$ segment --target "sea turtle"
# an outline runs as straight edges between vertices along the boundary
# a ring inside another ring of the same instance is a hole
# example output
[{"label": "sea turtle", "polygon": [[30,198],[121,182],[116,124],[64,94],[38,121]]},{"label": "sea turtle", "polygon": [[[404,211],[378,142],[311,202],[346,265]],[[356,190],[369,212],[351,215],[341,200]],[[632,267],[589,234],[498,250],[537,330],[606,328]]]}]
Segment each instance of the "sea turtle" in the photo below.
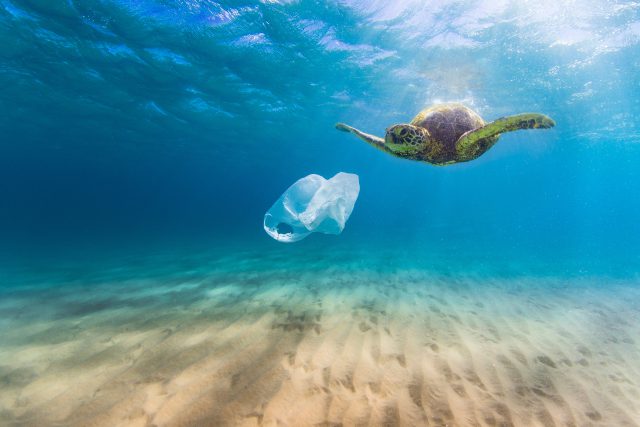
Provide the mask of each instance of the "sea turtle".
[{"label": "sea turtle", "polygon": [[476,113],[462,104],[451,103],[436,105],[423,110],[408,124],[397,124],[386,129],[385,139],[364,133],[341,122],[335,126],[339,130],[352,133],[368,143],[393,155],[403,158],[427,162],[437,165],[446,165],[473,160],[483,154],[497,142],[500,134],[520,129],[551,128],[556,124],[551,118],[542,114],[526,113],[500,118],[488,124]]}]

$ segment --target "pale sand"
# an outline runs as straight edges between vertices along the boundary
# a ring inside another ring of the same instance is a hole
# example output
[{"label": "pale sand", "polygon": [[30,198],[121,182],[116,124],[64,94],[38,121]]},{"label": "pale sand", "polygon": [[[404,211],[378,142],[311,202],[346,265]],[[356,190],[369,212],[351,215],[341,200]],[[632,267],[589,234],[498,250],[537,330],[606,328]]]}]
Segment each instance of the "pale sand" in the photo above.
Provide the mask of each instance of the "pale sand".
[{"label": "pale sand", "polygon": [[640,421],[640,285],[631,281],[614,283],[600,290],[597,280],[519,279],[483,279],[438,277],[414,270],[391,273],[326,268],[320,272],[260,272],[249,268],[242,274],[219,273],[202,280],[159,283],[135,281],[64,291],[33,291],[6,296],[0,303],[3,337],[0,347],[0,424],[34,426],[337,426],[342,425],[403,426],[638,426]]}]

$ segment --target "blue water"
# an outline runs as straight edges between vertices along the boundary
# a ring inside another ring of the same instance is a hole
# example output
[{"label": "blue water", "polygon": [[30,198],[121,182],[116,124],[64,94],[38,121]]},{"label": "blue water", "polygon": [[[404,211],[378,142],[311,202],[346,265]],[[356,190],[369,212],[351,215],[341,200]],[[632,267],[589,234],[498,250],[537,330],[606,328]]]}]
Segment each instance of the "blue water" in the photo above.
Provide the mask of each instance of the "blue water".
[{"label": "blue water", "polygon": [[[487,262],[499,263],[511,256],[557,262],[572,258],[569,268],[637,272],[640,259],[640,173],[637,166],[640,155],[640,13],[635,3],[580,1],[567,10],[558,1],[538,6],[520,2],[444,2],[440,3],[344,1],[318,2],[9,1],[2,0],[0,11],[1,86],[0,231],[3,252],[29,254],[35,249],[62,254],[68,250],[176,244],[189,241],[267,243],[260,224],[264,211],[295,180],[312,172],[330,176],[341,170],[359,174],[362,190],[354,213],[342,237],[312,237],[297,246],[371,241],[372,247],[389,239],[401,246],[415,244],[430,252],[453,250],[489,255]],[[343,121],[380,136],[388,124],[408,121],[423,107],[443,101],[460,101],[478,111],[486,120],[524,111],[542,112],[556,119],[557,127],[550,131],[524,131],[504,135],[495,147],[475,161],[443,168],[392,158],[333,128],[334,122]]]},{"label": "blue water", "polygon": [[[195,281],[213,286],[229,281],[266,288],[318,281],[332,290],[341,288],[338,272],[379,281],[414,271],[438,276],[447,284],[472,275],[481,289],[483,281],[528,278],[527,287],[548,286],[549,294],[597,278],[588,285],[602,290],[622,280],[627,289],[610,308],[637,320],[637,304],[620,310],[640,278],[640,9],[637,2],[582,0],[503,1],[261,0],[226,1],[198,0],[0,0],[0,281],[7,306],[0,306],[4,319],[77,319],[114,309],[113,321],[128,322],[116,309],[144,306],[144,299],[125,300],[119,289],[153,289]],[[558,123],[554,129],[506,133],[493,148],[475,161],[443,167],[394,158],[333,127],[342,121],[381,137],[387,125],[410,121],[424,106],[459,101],[477,111],[486,121],[521,112],[544,112]],[[341,236],[314,235],[289,246],[272,240],[262,229],[263,213],[296,180],[313,172],[329,178],[340,171],[359,174],[362,192]],[[0,401],[4,421],[20,423],[19,414]],[[186,308],[203,295],[183,296]],[[81,299],[70,304],[64,299],[80,290]],[[53,301],[46,311],[33,310],[49,298]],[[26,294],[12,294],[13,286],[24,286]],[[99,290],[119,294],[99,300]],[[175,300],[167,299],[157,310],[170,308]],[[378,285],[378,298],[384,301],[384,285]],[[640,354],[635,343],[626,355]],[[486,291],[503,293],[501,285]]]}]

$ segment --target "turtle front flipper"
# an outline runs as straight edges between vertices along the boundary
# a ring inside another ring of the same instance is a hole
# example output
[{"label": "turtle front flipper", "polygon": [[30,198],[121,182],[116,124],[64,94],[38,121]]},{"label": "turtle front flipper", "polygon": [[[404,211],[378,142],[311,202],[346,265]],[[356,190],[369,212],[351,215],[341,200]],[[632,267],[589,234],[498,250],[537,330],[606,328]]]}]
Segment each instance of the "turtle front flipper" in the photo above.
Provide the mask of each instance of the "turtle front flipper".
[{"label": "turtle front flipper", "polygon": [[465,133],[460,137],[456,143],[456,154],[458,162],[473,160],[483,154],[496,143],[500,134],[522,129],[547,129],[555,126],[555,122],[549,117],[543,114],[531,113],[526,113],[500,118],[477,129],[472,130]]},{"label": "turtle front flipper", "polygon": [[336,123],[336,129],[353,134],[369,144],[377,148],[389,153],[393,153],[385,146],[385,142],[382,138],[362,132],[361,131],[343,123]]}]

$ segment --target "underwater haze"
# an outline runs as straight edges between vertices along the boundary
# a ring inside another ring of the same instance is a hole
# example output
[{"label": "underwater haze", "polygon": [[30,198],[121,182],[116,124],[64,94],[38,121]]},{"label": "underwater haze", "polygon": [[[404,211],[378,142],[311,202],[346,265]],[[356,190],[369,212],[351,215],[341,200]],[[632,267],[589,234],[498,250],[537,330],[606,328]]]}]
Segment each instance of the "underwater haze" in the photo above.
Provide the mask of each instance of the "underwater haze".
[{"label": "underwater haze", "polygon": [[[0,333],[0,425],[575,425],[640,425],[640,122],[640,3],[628,1],[287,0],[233,1],[188,0],[0,0]],[[485,154],[471,162],[440,166],[393,157],[334,127],[341,121],[383,138],[388,125],[409,122],[423,107],[446,102],[462,102],[488,121],[517,113],[538,112],[554,118],[556,127],[507,133]],[[341,236],[314,234],[295,244],[278,243],[263,231],[263,215],[293,182],[311,173],[330,178],[341,171],[359,175],[360,196]]]}]

